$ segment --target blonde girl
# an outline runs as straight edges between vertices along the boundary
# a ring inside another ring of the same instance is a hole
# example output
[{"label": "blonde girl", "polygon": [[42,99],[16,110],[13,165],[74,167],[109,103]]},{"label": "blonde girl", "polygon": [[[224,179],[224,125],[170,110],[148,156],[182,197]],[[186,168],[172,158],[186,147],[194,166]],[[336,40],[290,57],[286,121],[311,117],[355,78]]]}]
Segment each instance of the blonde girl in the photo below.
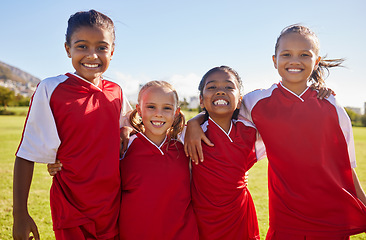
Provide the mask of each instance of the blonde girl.
[{"label": "blonde girl", "polygon": [[183,240],[190,239],[198,239],[198,233],[196,221],[191,203],[189,159],[185,156],[183,145],[177,138],[184,126],[184,116],[178,105],[178,96],[176,91],[169,83],[162,81],[152,81],[144,85],[139,92],[136,108],[130,115],[131,125],[139,132],[130,137],[128,148],[120,162],[120,166],[122,182],[122,197],[119,221],[120,239],[179,239]]}]

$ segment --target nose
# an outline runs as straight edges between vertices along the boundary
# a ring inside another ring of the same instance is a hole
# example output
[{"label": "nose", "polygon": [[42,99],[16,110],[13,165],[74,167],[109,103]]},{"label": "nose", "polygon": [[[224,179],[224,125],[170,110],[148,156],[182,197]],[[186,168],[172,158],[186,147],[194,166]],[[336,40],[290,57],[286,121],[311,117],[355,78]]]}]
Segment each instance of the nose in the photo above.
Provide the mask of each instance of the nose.
[{"label": "nose", "polygon": [[289,62],[291,63],[289,64],[299,64],[300,62],[299,58],[297,57],[292,57]]},{"label": "nose", "polygon": [[90,50],[87,56],[87,58],[92,59],[94,59],[98,58],[97,54],[95,50]]},{"label": "nose", "polygon": [[224,88],[222,87],[221,87],[217,88],[216,96],[217,95],[225,95],[226,93]]},{"label": "nose", "polygon": [[161,109],[156,109],[155,114],[156,117],[162,117],[163,114],[162,113],[163,110]]}]

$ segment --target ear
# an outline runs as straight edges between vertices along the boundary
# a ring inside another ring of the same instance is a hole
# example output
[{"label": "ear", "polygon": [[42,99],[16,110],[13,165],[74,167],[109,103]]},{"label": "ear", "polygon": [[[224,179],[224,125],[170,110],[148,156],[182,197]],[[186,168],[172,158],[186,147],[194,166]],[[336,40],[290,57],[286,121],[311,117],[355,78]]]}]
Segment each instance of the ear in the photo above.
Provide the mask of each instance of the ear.
[{"label": "ear", "polygon": [[317,58],[315,63],[314,70],[318,70],[317,69],[321,60],[321,58],[319,55],[318,58]]},{"label": "ear", "polygon": [[179,114],[181,109],[182,108],[178,107],[175,112],[175,116],[176,118]]},{"label": "ear", "polygon": [[204,108],[203,99],[201,95],[199,96],[200,102],[200,107],[203,109]]},{"label": "ear", "polygon": [[110,59],[112,60],[113,55],[114,53],[115,47],[114,43],[112,47]]},{"label": "ear", "polygon": [[272,58],[274,65],[274,66],[277,70],[277,62],[276,57],[277,56],[273,55]]},{"label": "ear", "polygon": [[240,96],[237,106],[236,110],[237,109],[240,109],[242,101],[242,96]]},{"label": "ear", "polygon": [[141,118],[141,109],[139,105],[140,104],[136,104],[136,108],[137,112]]},{"label": "ear", "polygon": [[71,58],[70,47],[67,43],[66,41],[64,45],[65,47],[65,51],[66,49],[67,55],[70,59]]}]

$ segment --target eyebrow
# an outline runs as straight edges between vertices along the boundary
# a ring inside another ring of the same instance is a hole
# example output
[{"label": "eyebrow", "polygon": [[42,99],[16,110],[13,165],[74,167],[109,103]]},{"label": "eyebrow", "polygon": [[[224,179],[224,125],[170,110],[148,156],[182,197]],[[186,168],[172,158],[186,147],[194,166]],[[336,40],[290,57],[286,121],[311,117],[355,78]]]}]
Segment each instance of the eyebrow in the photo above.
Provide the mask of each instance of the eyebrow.
[{"label": "eyebrow", "polygon": [[[207,82],[206,81],[206,85],[210,83],[213,83],[218,81],[216,80],[212,80]],[[234,82],[229,80],[225,80],[225,82],[235,84]]]},{"label": "eyebrow", "polygon": [[[76,44],[82,42],[89,42],[86,40],[78,40],[73,43]],[[108,42],[102,41],[97,42],[100,43],[110,45]]]}]

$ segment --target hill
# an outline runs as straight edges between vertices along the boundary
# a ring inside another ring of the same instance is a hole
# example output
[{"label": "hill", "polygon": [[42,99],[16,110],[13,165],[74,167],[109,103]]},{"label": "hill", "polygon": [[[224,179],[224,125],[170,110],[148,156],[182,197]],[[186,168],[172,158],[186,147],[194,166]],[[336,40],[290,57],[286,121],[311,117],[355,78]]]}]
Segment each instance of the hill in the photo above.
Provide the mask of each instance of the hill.
[{"label": "hill", "polygon": [[12,90],[17,94],[20,94],[24,96],[29,97],[34,93],[35,88],[40,81],[41,80],[28,73],[23,71],[20,69],[0,61],[0,86],[3,86],[8,88]]}]

